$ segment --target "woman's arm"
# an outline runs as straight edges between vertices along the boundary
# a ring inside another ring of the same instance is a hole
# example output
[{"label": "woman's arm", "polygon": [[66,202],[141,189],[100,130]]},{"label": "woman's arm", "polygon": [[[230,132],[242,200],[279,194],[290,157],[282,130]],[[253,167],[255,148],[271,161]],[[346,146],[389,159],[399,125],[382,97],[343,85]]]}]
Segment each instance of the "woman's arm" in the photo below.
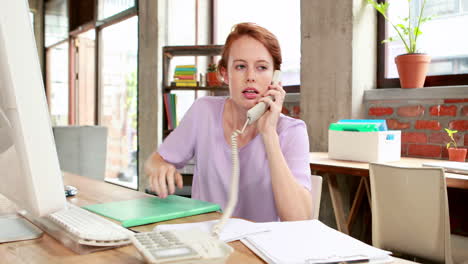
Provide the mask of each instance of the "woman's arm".
[{"label": "woman's arm", "polygon": [[280,147],[279,137],[276,131],[270,132],[272,133],[262,134],[264,144],[266,149],[270,170],[272,184],[272,188],[275,200],[276,208],[279,216],[282,221],[293,221],[310,219],[312,212],[312,200],[310,192],[302,185],[295,178],[288,166]]}]

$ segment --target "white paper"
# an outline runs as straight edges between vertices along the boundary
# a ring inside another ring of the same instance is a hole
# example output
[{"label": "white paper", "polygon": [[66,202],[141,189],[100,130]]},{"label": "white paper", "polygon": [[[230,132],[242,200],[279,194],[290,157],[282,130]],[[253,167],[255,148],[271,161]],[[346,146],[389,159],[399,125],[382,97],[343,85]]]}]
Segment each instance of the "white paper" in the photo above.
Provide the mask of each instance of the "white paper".
[{"label": "white paper", "polygon": [[[222,230],[220,234],[220,239],[225,242],[229,242],[233,241],[238,240],[248,235],[260,233],[269,231],[266,227],[253,222],[248,221],[240,219],[231,218],[227,221]],[[194,223],[176,224],[159,225],[155,227],[155,230],[163,231],[172,230],[183,230],[197,228],[205,232],[210,233],[214,224],[218,222],[218,220],[214,220],[208,221]]]},{"label": "white paper", "polygon": [[260,251],[260,256],[269,263],[306,263],[310,264],[346,260],[369,259],[370,261],[375,260],[392,260],[389,256],[390,252],[373,247],[329,227],[317,220],[307,220],[309,221],[286,222],[257,223],[265,228],[272,230],[269,232],[249,235],[241,241],[254,251]]}]

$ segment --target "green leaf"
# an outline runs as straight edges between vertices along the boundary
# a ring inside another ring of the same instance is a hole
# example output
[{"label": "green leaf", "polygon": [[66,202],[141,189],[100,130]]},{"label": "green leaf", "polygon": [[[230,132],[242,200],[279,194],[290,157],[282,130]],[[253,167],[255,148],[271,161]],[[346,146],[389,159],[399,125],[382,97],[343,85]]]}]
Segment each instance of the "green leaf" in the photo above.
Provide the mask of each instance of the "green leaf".
[{"label": "green leaf", "polygon": [[451,142],[449,142],[448,144],[447,142],[446,148],[448,149],[450,146]]}]

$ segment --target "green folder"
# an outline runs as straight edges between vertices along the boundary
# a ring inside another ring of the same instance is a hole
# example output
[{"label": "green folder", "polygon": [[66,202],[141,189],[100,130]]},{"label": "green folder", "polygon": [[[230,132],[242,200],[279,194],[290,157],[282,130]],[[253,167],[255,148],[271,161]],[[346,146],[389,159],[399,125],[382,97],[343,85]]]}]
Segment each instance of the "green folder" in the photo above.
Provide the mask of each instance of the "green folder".
[{"label": "green folder", "polygon": [[124,201],[114,202],[84,206],[83,208],[106,217],[119,221],[125,227],[130,227],[168,220],[221,210],[218,204],[182,197],[181,196],[171,195],[164,199],[156,197],[151,197]]}]

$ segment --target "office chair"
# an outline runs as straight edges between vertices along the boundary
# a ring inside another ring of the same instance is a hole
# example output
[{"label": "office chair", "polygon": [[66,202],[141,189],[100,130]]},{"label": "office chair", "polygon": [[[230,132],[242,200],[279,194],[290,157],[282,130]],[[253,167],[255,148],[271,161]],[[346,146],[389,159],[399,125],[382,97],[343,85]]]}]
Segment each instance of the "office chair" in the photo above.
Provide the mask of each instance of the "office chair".
[{"label": "office chair", "polygon": [[107,127],[99,126],[53,126],[53,132],[58,156],[61,169],[64,171],[100,180],[104,180],[106,167],[107,149],[107,139],[108,131]]},{"label": "office chair", "polygon": [[322,185],[322,177],[317,175],[311,175],[311,182],[312,188],[311,190],[313,207],[312,214],[312,218],[310,219],[318,219],[319,217],[320,203],[321,199]]},{"label": "office chair", "polygon": [[374,246],[384,249],[397,252],[432,261],[444,263],[468,263],[468,238],[450,234],[450,229],[446,183],[443,169],[439,168],[413,167],[414,168],[401,167],[379,164],[370,164],[370,180],[372,200],[371,204],[372,214],[372,241]]}]

